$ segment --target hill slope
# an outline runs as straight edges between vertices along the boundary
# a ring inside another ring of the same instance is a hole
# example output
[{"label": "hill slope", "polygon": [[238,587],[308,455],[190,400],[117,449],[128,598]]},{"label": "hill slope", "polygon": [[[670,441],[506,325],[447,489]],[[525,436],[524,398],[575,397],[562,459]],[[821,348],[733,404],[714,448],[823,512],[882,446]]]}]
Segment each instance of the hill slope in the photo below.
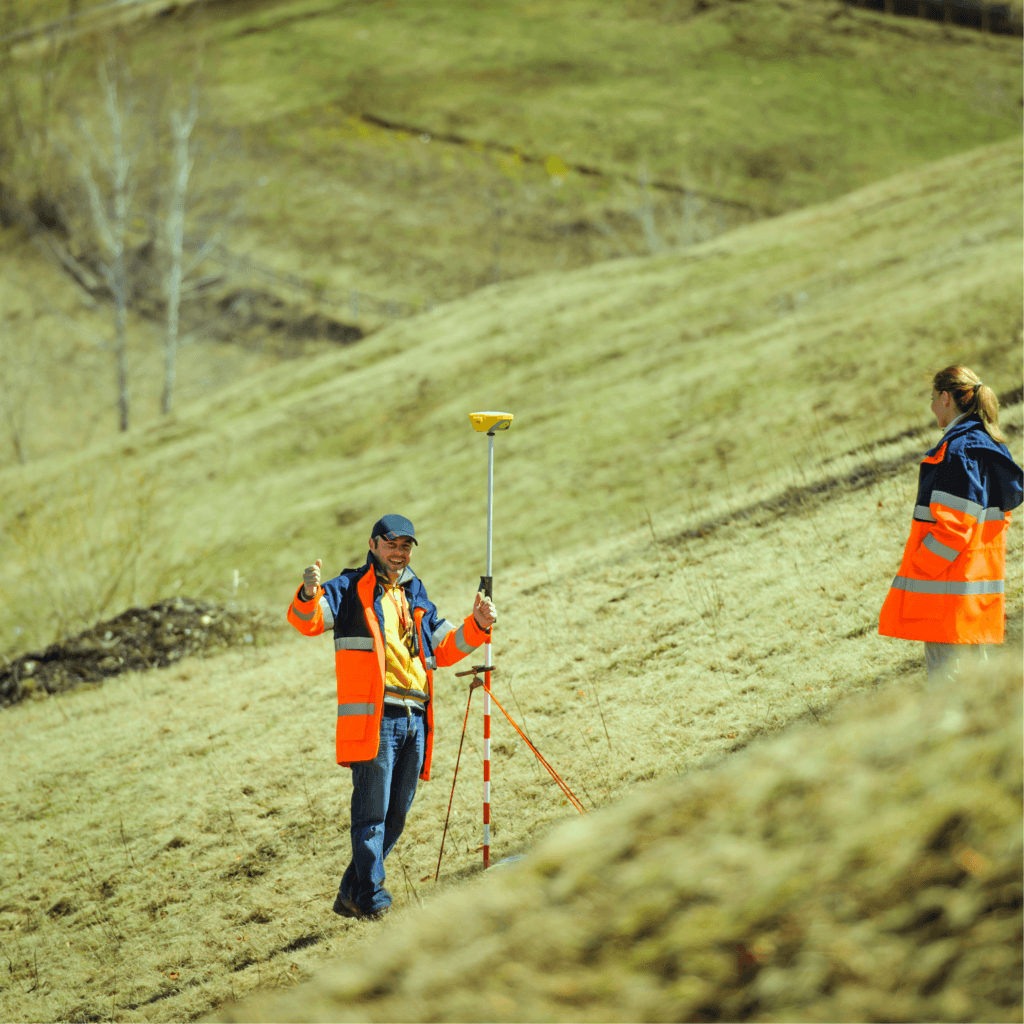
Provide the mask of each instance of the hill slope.
[{"label": "hill slope", "polygon": [[[467,611],[483,552],[485,445],[464,419],[471,407],[507,406],[517,414],[513,430],[498,439],[496,541],[498,697],[590,809],[624,800],[646,807],[645,781],[706,769],[751,747],[745,771],[788,754],[758,744],[800,723],[822,734],[846,696],[922,684],[920,647],[877,637],[876,614],[901,554],[921,449],[929,443],[925,370],[962,355],[1000,392],[1018,388],[1019,162],[1015,148],[1000,145],[965,155],[830,204],[743,229],[684,254],[625,262],[493,288],[308,365],[293,365],[184,410],[172,423],[0,476],[6,615],[38,633],[86,615],[99,582],[119,601],[172,587],[230,595],[239,568],[239,593],[282,611],[307,559],[321,553],[331,571],[356,560],[373,516],[395,506],[413,517],[424,542],[415,562],[446,615]],[[257,987],[288,984],[337,956],[352,961],[376,936],[375,926],[338,920],[328,909],[347,853],[347,781],[332,762],[332,674],[329,643],[291,636],[280,644],[139,675],[5,710],[0,758],[0,935],[11,969],[0,973],[0,1018],[190,1020]],[[436,775],[423,789],[389,873],[398,921],[429,896],[465,707],[465,690],[448,672],[438,676]],[[528,850],[572,810],[498,714],[494,716],[494,858]],[[479,706],[473,709],[439,889],[457,887],[479,868]],[[674,1013],[690,998],[734,999],[717,950],[671,998]],[[1007,594],[1012,638],[1020,644],[1021,530],[1010,531]],[[1013,855],[983,846],[1002,827],[995,818],[965,834],[989,864]],[[1020,390],[1003,414],[1015,456],[1021,458]],[[926,707],[927,731],[900,750],[946,753]],[[1002,698],[994,690],[990,710],[960,709],[986,731]],[[547,994],[524,991],[524,1013],[548,1013]],[[762,935],[727,923],[722,941],[756,942]],[[948,1010],[928,1001],[924,1016],[962,1013],[956,994]],[[709,774],[709,793],[743,786]],[[803,733],[791,741],[812,756],[818,742]]]},{"label": "hill slope", "polygon": [[927,697],[899,690],[853,705],[827,730],[802,729],[750,751],[707,773],[648,788],[600,815],[560,828],[519,864],[430,903],[425,911],[385,925],[379,940],[354,962],[338,963],[298,990],[229,1007],[214,1019],[225,1021],[1018,1021],[1021,998],[1021,671],[1018,656]]},{"label": "hill slope", "polygon": [[[362,559],[368,525],[385,510],[401,508],[423,532],[418,565],[440,599],[464,592],[482,559],[486,445],[470,431],[465,415],[473,408],[507,408],[517,415],[515,429],[499,440],[496,475],[496,566],[543,565],[551,555],[653,519],[661,533],[835,472],[835,457],[927,421],[927,370],[959,358],[969,363],[1000,393],[1019,386],[1020,162],[1016,144],[1006,143],[964,154],[820,206],[745,227],[686,251],[503,284],[394,326],[344,351],[280,367],[185,408],[169,421],[0,475],[1,646],[25,648],[92,621],[99,593],[112,611],[180,591],[196,597],[233,595],[236,571],[250,600],[276,604],[289,592],[301,567],[319,555],[331,573]],[[41,569],[61,581],[44,610],[24,603]]]},{"label": "hill slope", "polygon": [[[298,637],[271,647],[134,675],[44,701],[30,701],[4,711],[0,744],[0,944],[14,951],[11,971],[0,973],[0,1018],[174,1021],[194,1018],[253,989],[292,985],[294,980],[340,958],[351,963],[378,939],[376,925],[342,921],[329,911],[339,874],[348,858],[348,778],[332,763],[333,683],[329,642]],[[924,433],[850,461],[852,482],[790,492],[789,500],[691,535],[651,537],[647,528],[565,552],[536,569],[508,570],[501,575],[495,693],[590,809],[617,802],[620,829],[651,803],[672,804],[643,784],[684,772],[712,791],[755,803],[766,785],[764,765],[796,760],[798,776],[828,757],[830,722],[845,697],[922,686],[921,646],[877,637],[875,616],[900,558]],[[465,685],[444,671],[437,682],[435,777],[422,787],[403,839],[388,862],[397,928],[430,935],[431,918],[413,917],[434,896],[432,883],[465,708]],[[555,822],[575,814],[498,712],[493,715],[492,852],[495,860],[532,849]],[[438,890],[457,888],[479,869],[481,732],[478,698],[473,705]],[[893,719],[884,732],[899,737],[901,756],[933,748],[925,828],[947,807],[945,774],[980,748],[972,737],[975,709],[946,733],[929,708],[922,707],[920,736],[913,729],[915,713]],[[706,992],[732,1000],[722,947],[707,949],[708,989],[695,984],[673,993],[614,986],[620,1003],[593,1002],[587,986],[561,994],[597,1019],[643,1015]],[[451,1005],[464,1018],[545,1016],[559,994],[523,988],[523,1002],[509,1009],[503,989],[493,1010],[474,995]],[[1019,667],[1022,567],[1021,529],[1011,530],[1007,588]],[[733,902],[714,941],[774,939],[768,919],[733,919]],[[779,807],[798,821],[829,806],[848,775]],[[965,841],[1001,865],[993,821],[975,818]],[[363,1004],[356,1014],[371,1018],[405,1015],[402,996]],[[702,783],[698,772],[750,747],[752,760]],[[524,926],[549,935],[550,917],[535,918],[532,881],[523,892]],[[974,705],[977,693],[954,707],[977,708],[984,729],[1012,691]],[[234,1015],[314,1016],[312,1007],[233,1011]],[[662,949],[673,959],[678,951],[672,937],[635,953],[645,971],[647,959]],[[798,883],[790,910],[804,928],[806,881]],[[780,748],[759,745],[795,725],[807,726]],[[710,854],[697,845],[670,855],[700,865]],[[1019,731],[1009,712],[998,720],[1019,754]],[[773,862],[772,878],[787,886],[788,854]],[[1021,458],[1020,405],[1007,416]],[[736,838],[739,868],[760,856]],[[914,788],[893,790],[889,768],[881,781],[886,801]],[[622,943],[630,946],[634,921],[626,903]],[[449,615],[469,607],[467,593],[443,606]],[[373,977],[377,954],[370,949],[359,977]],[[570,952],[542,946],[574,973]],[[859,967],[871,1002],[871,957]],[[1002,761],[982,737],[985,765]],[[928,1001],[919,1015],[949,1020]],[[453,948],[453,978],[468,958]],[[906,839],[911,868],[919,833]],[[987,944],[1003,945],[1002,923]],[[669,884],[659,870],[650,891]],[[615,863],[593,866],[616,877]]]},{"label": "hill slope", "polygon": [[[458,0],[426,9],[416,0],[363,4],[317,0],[250,0],[181,5],[122,33],[122,62],[135,76],[121,88],[143,117],[142,178],[167,181],[169,142],[159,137],[167,78],[177,77],[185,95],[197,51],[204,53],[187,230],[190,240],[204,238],[234,210],[224,252],[198,270],[206,286],[187,296],[181,329],[206,340],[181,352],[179,402],[312,346],[306,336],[375,329],[406,306],[449,301],[490,283],[691,245],[753,218],[818,202],[965,149],[1019,135],[1021,91],[1016,40],[859,10],[833,0],[703,0],[699,5],[665,0],[568,0],[511,5]],[[10,116],[0,114],[0,189],[0,400],[0,465],[68,450],[117,429],[107,302],[87,309],[77,288],[51,271],[17,230],[3,230],[8,197],[37,193],[48,224],[70,228],[61,244],[95,273],[97,244],[78,176],[62,152],[81,150],[80,115],[103,141],[106,115],[95,95],[98,40],[77,37],[63,58],[34,43],[16,46],[8,71]],[[137,267],[136,316],[130,324],[132,416],[137,425],[159,418],[160,269],[148,253]],[[142,185],[132,218],[132,244],[142,254],[158,232],[164,203]],[[7,28],[60,13],[56,0],[6,5]]]}]

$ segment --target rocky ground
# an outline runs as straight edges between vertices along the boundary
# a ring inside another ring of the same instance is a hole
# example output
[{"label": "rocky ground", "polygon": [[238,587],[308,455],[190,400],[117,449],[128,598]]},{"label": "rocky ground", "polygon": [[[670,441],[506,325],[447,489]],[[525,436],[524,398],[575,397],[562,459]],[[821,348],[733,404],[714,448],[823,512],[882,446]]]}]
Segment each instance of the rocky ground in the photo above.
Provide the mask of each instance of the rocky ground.
[{"label": "rocky ground", "polygon": [[165,667],[183,657],[256,642],[261,630],[266,628],[265,614],[256,611],[177,597],[156,603],[147,608],[132,608],[75,636],[52,644],[40,651],[30,652],[0,666],[0,707],[6,707],[32,697],[59,693],[86,683],[97,683],[126,671]]}]

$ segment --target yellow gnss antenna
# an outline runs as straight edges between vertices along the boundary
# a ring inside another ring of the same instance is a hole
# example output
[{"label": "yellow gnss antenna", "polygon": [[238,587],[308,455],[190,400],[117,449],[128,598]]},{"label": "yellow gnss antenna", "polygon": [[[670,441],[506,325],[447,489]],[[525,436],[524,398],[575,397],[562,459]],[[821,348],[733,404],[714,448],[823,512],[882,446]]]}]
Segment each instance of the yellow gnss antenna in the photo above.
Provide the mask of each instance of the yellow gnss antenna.
[{"label": "yellow gnss antenna", "polygon": [[485,432],[489,434],[498,430],[508,430],[513,419],[513,414],[504,412],[490,411],[483,411],[468,414],[473,427],[478,432]]}]

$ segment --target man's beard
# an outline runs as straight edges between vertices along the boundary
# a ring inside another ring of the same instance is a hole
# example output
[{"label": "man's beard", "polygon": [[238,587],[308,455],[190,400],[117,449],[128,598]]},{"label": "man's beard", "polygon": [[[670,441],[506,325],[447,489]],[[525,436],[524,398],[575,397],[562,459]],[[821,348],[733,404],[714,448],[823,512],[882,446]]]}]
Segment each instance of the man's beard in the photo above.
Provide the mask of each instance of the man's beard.
[{"label": "man's beard", "polygon": [[376,567],[390,579],[393,577],[398,578],[405,567],[404,563],[396,569],[391,567],[376,551],[371,551]]}]

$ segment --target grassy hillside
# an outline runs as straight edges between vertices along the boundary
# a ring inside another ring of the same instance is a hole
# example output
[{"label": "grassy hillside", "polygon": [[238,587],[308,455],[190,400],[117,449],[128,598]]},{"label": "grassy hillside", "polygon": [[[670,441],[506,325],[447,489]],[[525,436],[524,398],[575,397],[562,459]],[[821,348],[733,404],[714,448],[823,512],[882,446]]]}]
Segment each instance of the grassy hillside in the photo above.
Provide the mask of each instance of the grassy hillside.
[{"label": "grassy hillside", "polygon": [[738,756],[709,772],[639,791],[612,810],[558,830],[525,860],[386,925],[377,941],[353,961],[337,963],[300,988],[230,1007],[214,1018],[223,1021],[916,1021],[1018,1021],[1021,997],[1020,657],[934,695],[893,690],[848,708],[829,729],[804,728]]},{"label": "grassy hillside", "polygon": [[[104,592],[111,608],[172,593],[232,597],[238,569],[241,597],[282,611],[308,559],[322,556],[330,572],[361,559],[368,525],[382,510],[401,509],[424,539],[414,562],[448,616],[466,611],[484,558],[485,441],[467,425],[471,408],[507,407],[517,415],[512,431],[496,440],[497,695],[590,809],[619,801],[651,779],[703,770],[798,723],[825,730],[845,696],[922,684],[920,646],[877,637],[875,619],[906,538],[918,456],[934,434],[926,411],[929,369],[963,357],[1000,393],[1019,388],[1019,156],[1013,143],[984,148],[862,190],[838,201],[746,227],[683,252],[496,285],[334,354],[287,365],[183,408],[173,420],[0,475],[4,646],[24,646],[89,619]],[[0,751],[0,941],[10,969],[0,973],[2,1019],[191,1020],[258,987],[288,985],[331,958],[356,958],[377,930],[333,917],[328,906],[347,852],[347,781],[332,762],[332,671],[328,644],[291,635],[280,643],[20,704],[3,712]],[[397,921],[429,898],[466,695],[448,672],[438,679],[436,767],[389,867]],[[571,811],[502,719],[494,727],[494,858],[529,849]],[[459,887],[479,866],[479,707],[473,713],[440,889]],[[1010,531],[1007,590],[1012,640],[1019,644],[1022,595],[1020,528]],[[1003,411],[1015,457],[1022,458],[1020,397]]]},{"label": "grassy hillside", "polygon": [[[878,15],[831,2],[682,4],[641,1],[507,4],[389,2],[369,4],[263,1],[182,6],[175,15],[139,22],[123,39],[147,133],[160,121],[153,90],[168,77],[189,78],[197,50],[203,51],[196,179],[206,214],[221,193],[242,192],[244,214],[229,237],[232,249],[280,272],[278,281],[210,262],[202,272],[222,281],[186,304],[186,319],[206,336],[225,335],[239,345],[210,344],[185,350],[181,398],[194,397],[282,356],[269,302],[284,301],[293,320],[316,314],[369,329],[387,321],[373,302],[351,302],[352,291],[410,303],[443,302],[508,279],[689,246],[753,218],[817,202],[965,149],[1020,134],[1019,50],[1015,40]],[[37,458],[116,429],[109,353],[96,348],[112,331],[99,310],[84,311],[76,289],[51,271],[17,233],[0,232],[0,279],[18,292],[0,291],[0,330],[10,351],[23,458]],[[27,104],[18,117],[30,126],[40,119],[50,134],[5,145],[0,187],[29,194],[41,183],[65,210],[73,235],[64,241],[77,257],[95,255],[68,165],[43,138],[80,150],[79,113],[101,139],[103,116],[95,101],[98,40],[85,35],[54,65],[38,45],[17,47],[8,74]],[[131,324],[135,421],[152,422],[160,385],[154,325],[138,318]],[[222,309],[252,290],[265,313],[254,332],[223,322]],[[57,11],[50,3],[10,5],[10,16],[28,23]],[[40,79],[49,80],[58,112],[50,125],[37,110]],[[137,238],[141,245],[152,226],[152,210],[140,202]],[[2,435],[0,465],[16,461],[20,452]],[[24,414],[41,403],[57,411],[44,418]],[[306,286],[290,287],[282,275],[298,276]],[[197,212],[189,228],[204,232]],[[65,385],[72,364],[76,387]]]},{"label": "grassy hillside", "polygon": [[642,162],[651,175],[774,210],[828,198],[899,170],[1019,131],[1014,42],[925,24],[900,24],[831,3],[714,3],[701,13],[644,2],[595,3],[591,0],[520,5],[455,2],[425,11],[417,2],[327,6],[298,2],[211,6],[205,20],[176,38],[173,26],[161,25],[136,44],[142,65],[156,65],[150,54],[202,42],[218,60],[209,78],[219,125],[259,125],[259,142],[323,170],[349,158],[345,115],[369,114],[422,127],[437,136],[449,132],[546,157],[634,175]]},{"label": "grassy hillside", "polygon": [[[387,868],[396,903],[379,948],[379,925],[341,921],[329,909],[347,854],[348,779],[332,762],[333,684],[329,642],[301,639],[140,675],[5,710],[0,755],[1,944],[11,963],[0,975],[0,1017],[6,1020],[192,1020],[255,989],[287,987],[324,965],[345,961],[357,970],[287,1004],[230,1011],[230,1019],[328,1019],[345,1013],[331,999],[359,1000],[359,1019],[427,1019],[432,990],[415,991],[402,969],[384,985],[377,966],[403,934],[436,945],[435,914],[464,917],[474,950],[443,940],[445,1019],[660,1019],[686,999],[728,999],[730,1011],[762,999],[767,1013],[786,994],[813,1003],[829,978],[839,982],[847,1016],[784,1012],[763,1019],[867,1019],[903,982],[884,965],[906,961],[929,982],[935,959],[962,962],[968,978],[899,994],[908,1019],[1003,1019],[983,964],[1000,962],[1013,979],[1013,918],[986,915],[986,898],[1012,900],[1020,812],[1005,791],[1019,762],[1019,728],[1012,703],[1019,690],[1022,545],[1019,526],[1011,530],[1007,585],[1016,644],[1006,687],[972,684],[938,703],[904,702],[925,680],[920,645],[877,637],[876,616],[901,552],[916,480],[920,436],[846,462],[859,485],[795,491],[789,501],[691,537],[629,532],[500,575],[495,693],[590,810],[615,803],[609,814],[537,848],[554,823],[576,815],[497,711],[493,723],[493,859],[530,851],[525,874],[461,891],[480,866],[481,701],[474,699],[439,886],[432,883],[466,701],[465,684],[444,671],[437,680],[435,767]],[[824,949],[839,966],[751,993],[752,973],[736,969],[735,942],[754,948],[772,970],[804,971]],[[673,932],[658,907],[679,901],[678,887],[720,885],[719,903]],[[506,974],[462,975],[475,956],[554,964],[554,972],[518,981]],[[958,892],[935,893],[966,848],[995,870]],[[914,921],[939,898],[968,930],[952,944]],[[833,731],[844,697],[883,696],[864,722]],[[479,942],[473,929],[500,920],[513,890],[520,923]],[[921,848],[954,811],[966,817],[934,856]],[[865,909],[862,927],[824,915],[830,898]],[[605,986],[573,958],[591,938]],[[918,809],[890,857],[903,797]],[[897,886],[893,920],[880,919],[877,899]],[[682,985],[662,986],[680,955],[687,961]],[[652,792],[644,784],[680,773],[690,781]],[[667,965],[639,992],[632,973]],[[1008,417],[1021,458],[1020,405]],[[525,932],[533,938],[519,953],[509,947]],[[709,819],[694,821],[703,800]]]},{"label": "grassy hillside", "polygon": [[[831,204],[751,225],[686,251],[502,284],[381,332],[356,346],[309,361],[289,363],[192,404],[170,419],[68,455],[0,473],[2,648],[24,648],[91,621],[100,593],[111,611],[182,592],[197,597],[230,595],[237,570],[252,601],[284,602],[303,565],[319,555],[331,573],[362,560],[367,528],[382,511],[400,509],[416,522],[424,540],[417,563],[439,597],[462,601],[483,559],[486,443],[470,430],[466,414],[474,408],[507,408],[517,415],[515,429],[497,440],[495,569],[545,564],[551,556],[652,520],[661,536],[798,483],[834,474],[838,455],[929,421],[927,371],[957,358],[969,362],[1000,393],[1020,384],[1019,226],[1021,169],[1016,143],[971,152],[865,189]],[[23,601],[41,573],[60,582],[43,608]]]}]

